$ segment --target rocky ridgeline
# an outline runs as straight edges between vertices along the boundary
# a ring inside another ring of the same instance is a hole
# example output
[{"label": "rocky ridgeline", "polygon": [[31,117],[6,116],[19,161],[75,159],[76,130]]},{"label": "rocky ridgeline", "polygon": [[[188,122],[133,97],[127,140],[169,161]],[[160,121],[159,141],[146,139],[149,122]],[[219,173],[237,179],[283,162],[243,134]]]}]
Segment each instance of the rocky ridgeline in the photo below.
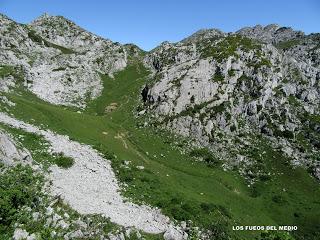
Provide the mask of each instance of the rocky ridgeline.
[{"label": "rocky ridgeline", "polygon": [[217,30],[203,30],[180,42],[173,44],[165,42],[147,55],[144,60],[146,65],[153,70],[153,83],[148,88],[148,97],[145,104],[151,113],[152,121],[162,125],[176,133],[195,139],[199,146],[209,146],[221,159],[228,160],[224,167],[252,165],[252,159],[243,153],[243,149],[254,142],[253,136],[261,135],[267,137],[275,148],[281,149],[284,154],[288,156],[293,164],[309,167],[315,176],[320,178],[319,171],[320,126],[319,107],[320,54],[319,34],[304,35],[289,28],[280,27],[276,25],[268,25],[242,29],[238,32],[225,34]]},{"label": "rocky ridgeline", "polygon": [[245,36],[249,38],[255,39],[259,40],[263,42],[275,44],[286,41],[290,41],[289,40],[302,38],[304,37],[304,33],[300,31],[295,31],[291,28],[287,27],[280,27],[279,25],[275,24],[271,24],[264,27],[260,25],[259,25],[252,27],[247,27],[243,28],[236,32],[237,34]]},{"label": "rocky ridgeline", "polygon": [[0,63],[2,67],[13,67],[17,73],[16,76],[10,76],[3,80],[0,86],[1,90],[7,90],[15,85],[19,80],[23,82],[25,86],[39,97],[54,104],[59,104],[72,106],[85,107],[86,101],[97,97],[101,92],[103,87],[98,73],[102,73],[111,75],[115,72],[124,69],[127,64],[127,56],[125,48],[121,45],[102,38],[90,33],[79,27],[72,22],[60,16],[50,16],[45,14],[34,21],[30,24],[25,25],[16,23],[3,15],[0,16],[0,45],[1,49],[0,58]]}]

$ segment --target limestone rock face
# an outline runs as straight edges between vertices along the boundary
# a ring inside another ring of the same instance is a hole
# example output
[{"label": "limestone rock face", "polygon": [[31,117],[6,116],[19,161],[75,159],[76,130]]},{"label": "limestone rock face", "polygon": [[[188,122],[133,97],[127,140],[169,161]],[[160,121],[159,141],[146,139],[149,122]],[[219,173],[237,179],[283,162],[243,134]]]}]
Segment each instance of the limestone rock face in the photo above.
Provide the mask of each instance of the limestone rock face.
[{"label": "limestone rock face", "polygon": [[206,39],[215,38],[223,37],[227,35],[227,34],[218,29],[202,29],[200,30],[188,37],[181,41],[186,43],[191,42],[195,42],[202,41]]},{"label": "limestone rock face", "polygon": [[188,235],[182,231],[178,229],[172,228],[169,229],[165,232],[163,236],[165,240],[184,240],[188,239]]},{"label": "limestone rock face", "polygon": [[253,27],[249,27],[243,28],[236,32],[238,34],[248,37],[260,40],[264,42],[271,43],[278,43],[283,41],[287,41],[293,39],[299,38],[304,36],[304,33],[300,31],[295,31],[291,28],[287,27],[282,27],[276,24],[271,24],[264,27],[260,25],[257,25]]},{"label": "limestone rock face", "polygon": [[[215,29],[200,31],[180,42],[174,44],[166,42],[145,56],[144,62],[153,72],[154,84],[150,86],[149,93],[151,101],[146,105],[154,120],[170,130],[183,136],[192,138],[198,146],[207,146],[221,155],[221,159],[229,159],[232,166],[236,161],[236,154],[231,157],[230,152],[235,150],[239,155],[242,144],[235,145],[231,142],[240,136],[259,135],[265,136],[277,147],[291,151],[282,151],[296,164],[315,167],[318,162],[316,156],[319,152],[319,116],[319,85],[320,75],[319,34],[304,35],[302,32],[276,25],[269,25],[265,27],[257,26],[250,28],[244,28],[235,33],[223,33]],[[308,150],[304,149],[302,141],[308,142]],[[226,151],[225,146],[231,147]],[[316,169],[314,175],[318,175]]]},{"label": "limestone rock face", "polygon": [[27,163],[31,161],[32,159],[31,155],[27,149],[21,148],[18,147],[16,142],[5,132],[2,130],[0,130],[0,156],[1,162],[7,165],[13,165],[17,163]]},{"label": "limestone rock face", "polygon": [[24,85],[39,97],[54,104],[58,104],[81,107],[85,106],[87,101],[95,98],[100,95],[103,87],[100,78],[99,74],[109,74],[111,77],[113,73],[125,68],[127,64],[127,55],[125,47],[121,45],[102,38],[84,30],[72,22],[60,16],[54,16],[44,15],[27,25],[19,24],[9,19],[5,16],[1,14],[0,19],[1,26],[0,31],[1,35],[0,46],[3,50],[0,54],[0,62],[2,66],[11,67],[15,68],[17,74],[12,74],[5,78],[3,82],[1,80],[0,90],[7,91],[14,86],[17,81],[23,81]]},{"label": "limestone rock face", "polygon": [[20,228],[16,228],[18,229],[15,229],[13,239],[15,240],[19,240],[30,239],[29,234],[26,230]]}]

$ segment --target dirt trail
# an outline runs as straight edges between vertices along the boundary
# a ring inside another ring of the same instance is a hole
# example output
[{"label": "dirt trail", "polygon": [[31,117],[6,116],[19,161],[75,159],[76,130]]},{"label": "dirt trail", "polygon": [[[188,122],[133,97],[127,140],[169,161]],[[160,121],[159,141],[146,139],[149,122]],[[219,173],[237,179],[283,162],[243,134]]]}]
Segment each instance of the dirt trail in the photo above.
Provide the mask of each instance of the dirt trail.
[{"label": "dirt trail", "polygon": [[125,138],[125,134],[123,133],[119,133],[115,136],[113,137],[116,139],[118,139],[122,141],[123,145],[127,150],[128,148],[128,146],[124,138]]}]

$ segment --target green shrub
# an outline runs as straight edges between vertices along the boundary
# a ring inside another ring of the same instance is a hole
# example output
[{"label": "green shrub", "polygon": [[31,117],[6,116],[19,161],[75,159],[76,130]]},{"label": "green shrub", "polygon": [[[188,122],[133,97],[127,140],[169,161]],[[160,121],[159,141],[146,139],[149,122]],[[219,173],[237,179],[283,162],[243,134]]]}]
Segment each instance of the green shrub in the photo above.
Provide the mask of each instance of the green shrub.
[{"label": "green shrub", "polygon": [[268,231],[266,231],[261,233],[259,238],[256,239],[260,240],[294,240],[294,238],[287,232]]},{"label": "green shrub", "polygon": [[190,102],[193,103],[195,102],[195,98],[193,94],[190,99]]},{"label": "green shrub", "polygon": [[278,137],[282,137],[290,139],[293,139],[294,137],[294,136],[293,132],[292,132],[288,130],[286,130],[282,131],[277,128],[275,128],[274,131],[274,135]]},{"label": "green shrub", "polygon": [[280,49],[287,50],[299,44],[300,42],[300,40],[298,39],[292,39],[294,40],[283,41],[277,44],[276,47]]},{"label": "green shrub", "polygon": [[200,206],[203,211],[207,213],[209,213],[215,210],[216,209],[216,205],[211,203],[201,203]]},{"label": "green shrub", "polygon": [[233,132],[237,130],[236,126],[235,125],[231,125],[230,127],[230,131]]},{"label": "green shrub", "polygon": [[5,66],[0,66],[0,78],[3,78],[8,76],[12,74],[14,70],[14,67],[13,66],[3,65]]},{"label": "green shrub", "polygon": [[219,62],[221,62],[231,56],[233,56],[237,58],[239,57],[236,52],[238,48],[239,49],[240,49],[247,52],[251,50],[256,50],[258,55],[259,54],[260,54],[261,45],[254,41],[254,40],[238,35],[231,35],[226,37],[221,41],[214,45],[207,45],[202,51],[202,57],[212,57],[218,61]]},{"label": "green shrub", "polygon": [[55,48],[59,50],[64,54],[72,54],[76,52],[71,49],[69,49],[64,47],[50,42],[38,35],[34,30],[30,30],[28,33],[28,37],[34,42],[41,44],[44,44],[46,47],[50,47]]},{"label": "green shrub", "polygon": [[8,65],[0,65],[0,78],[4,78],[10,76],[10,75],[14,77],[16,80],[23,81],[23,72],[21,67],[14,66]]},{"label": "green shrub", "polygon": [[67,69],[64,67],[58,67],[58,68],[51,70],[55,72],[56,71],[63,71]]},{"label": "green shrub", "polygon": [[181,208],[181,206],[177,205],[170,208],[171,212],[171,213],[174,218],[175,219],[179,221],[184,221],[188,220],[192,218],[192,215],[188,212]]},{"label": "green shrub", "polygon": [[224,81],[224,76],[220,68],[221,67],[217,67],[214,77],[214,80],[218,82],[220,82]]},{"label": "green shrub", "polygon": [[288,97],[288,100],[289,104],[295,107],[297,107],[301,106],[300,102],[298,100],[295,96],[291,95]]},{"label": "green shrub", "polygon": [[279,195],[275,195],[272,197],[272,201],[278,204],[282,205],[286,203],[287,202],[285,198],[284,197],[284,196]]},{"label": "green shrub", "polygon": [[213,156],[213,155],[208,149],[204,148],[197,148],[199,149],[194,149],[189,153],[191,157],[200,158],[204,161],[209,165],[217,165],[219,162],[219,160]]},{"label": "green shrub", "polygon": [[211,232],[210,237],[210,239],[229,240],[230,240],[230,227],[229,227],[227,222],[222,220],[217,222],[212,223],[208,226],[208,230],[212,231]]},{"label": "green shrub", "polygon": [[271,178],[271,176],[266,174],[263,174],[259,176],[259,179],[262,181],[269,181]]},{"label": "green shrub", "polygon": [[235,70],[234,69],[230,69],[229,71],[228,69],[228,74],[230,77],[235,76]]},{"label": "green shrub", "polygon": [[263,186],[256,184],[254,184],[250,189],[250,197],[255,198],[256,198],[262,195],[263,191]]},{"label": "green shrub", "polygon": [[19,216],[19,209],[23,206],[33,206],[37,204],[39,195],[41,194],[41,183],[43,179],[40,175],[35,175],[32,170],[30,166],[17,165],[17,166],[10,168],[6,168],[2,166],[0,168],[1,173],[0,174],[0,238],[4,240],[3,236],[8,236],[5,234],[12,233],[13,229],[13,225],[16,221]]},{"label": "green shrub", "polygon": [[70,168],[74,163],[74,159],[70,157],[65,156],[63,153],[60,153],[56,155],[54,162],[57,166],[64,168]]}]

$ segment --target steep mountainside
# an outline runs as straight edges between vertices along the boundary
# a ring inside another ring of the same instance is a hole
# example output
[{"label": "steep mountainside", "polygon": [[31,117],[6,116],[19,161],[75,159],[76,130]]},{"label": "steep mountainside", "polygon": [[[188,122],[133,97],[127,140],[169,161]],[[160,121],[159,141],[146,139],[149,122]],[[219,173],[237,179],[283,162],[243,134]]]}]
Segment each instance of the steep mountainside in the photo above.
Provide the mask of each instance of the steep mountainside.
[{"label": "steep mountainside", "polygon": [[45,14],[28,25],[24,25],[16,23],[3,15],[0,16],[1,28],[1,40],[0,45],[3,50],[0,54],[0,60],[3,65],[18,67],[19,75],[15,77],[14,81],[6,80],[7,83],[1,84],[1,88],[5,89],[8,85],[20,80],[24,82],[24,86],[29,89],[39,97],[51,103],[73,106],[84,107],[88,99],[93,99],[100,95],[102,90],[99,73],[106,73],[111,74],[126,67],[127,57],[123,46],[104,39],[88,32],[77,26],[70,21],[62,17],[49,16]]},{"label": "steep mountainside", "polygon": [[[20,24],[0,14],[0,239],[106,239],[115,240],[134,239],[159,240],[214,239],[239,240],[246,239],[269,240],[316,240],[320,238],[320,183],[320,112],[319,106],[320,54],[320,34],[306,34],[275,25],[244,28],[235,33],[225,33],[217,29],[201,30],[177,43],[165,42],[150,52],[145,52],[133,44],[122,45],[92,34],[64,17],[45,14],[29,24]],[[233,231],[233,226],[297,226],[297,231]]]},{"label": "steep mountainside", "polygon": [[179,134],[196,139],[200,146],[208,146],[223,162],[227,160],[226,168],[237,167],[253,181],[261,174],[269,174],[269,170],[256,167],[258,159],[254,156],[250,157],[246,152],[252,136],[262,135],[268,139],[275,148],[279,148],[290,160],[293,165],[302,165],[310,169],[316,177],[320,179],[319,158],[320,137],[319,106],[320,55],[319,34],[314,34],[306,36],[301,32],[296,32],[289,28],[281,28],[275,24],[264,27],[260,26],[242,29],[234,34],[223,34],[215,30],[206,30],[198,32],[188,39],[176,44],[165,43],[150,53],[145,59],[146,64],[152,68],[154,72],[155,83],[150,86],[148,106],[156,122]]}]

